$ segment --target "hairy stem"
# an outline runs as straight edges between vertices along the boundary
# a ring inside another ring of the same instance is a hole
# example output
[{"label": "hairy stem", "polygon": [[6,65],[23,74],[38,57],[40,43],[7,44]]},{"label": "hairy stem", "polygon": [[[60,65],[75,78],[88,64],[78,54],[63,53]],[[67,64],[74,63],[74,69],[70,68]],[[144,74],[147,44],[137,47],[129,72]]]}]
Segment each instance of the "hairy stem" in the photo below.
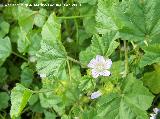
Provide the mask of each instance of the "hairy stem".
[{"label": "hairy stem", "polygon": [[127,42],[128,41],[124,40],[124,44],[125,54],[125,72],[124,76],[126,77],[128,73],[128,49]]},{"label": "hairy stem", "polygon": [[71,57],[67,56],[67,59],[73,62],[82,66],[86,66],[83,64],[79,61]]},{"label": "hairy stem", "polygon": [[12,50],[12,54],[13,54],[18,57],[28,62],[28,59],[17,53],[13,51]]},{"label": "hairy stem", "polygon": [[32,89],[32,93],[43,93],[55,91],[53,89],[51,90],[46,90],[34,91]]},{"label": "hairy stem", "polygon": [[68,68],[69,78],[71,82],[71,70],[70,66],[69,61],[67,61]]},{"label": "hairy stem", "polygon": [[94,17],[96,15],[83,15],[79,16],[66,16],[58,17],[56,18],[63,19],[74,19],[79,18],[90,17]]}]

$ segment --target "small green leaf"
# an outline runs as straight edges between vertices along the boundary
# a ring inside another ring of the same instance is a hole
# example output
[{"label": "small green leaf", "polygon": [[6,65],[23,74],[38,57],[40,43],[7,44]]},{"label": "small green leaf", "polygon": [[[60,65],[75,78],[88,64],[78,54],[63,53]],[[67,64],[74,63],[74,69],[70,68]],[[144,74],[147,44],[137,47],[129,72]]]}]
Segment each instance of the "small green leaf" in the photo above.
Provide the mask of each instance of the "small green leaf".
[{"label": "small green leaf", "polygon": [[45,119],[56,119],[56,115],[53,111],[52,113],[47,111],[44,112],[45,116]]},{"label": "small green leaf", "polygon": [[[19,27],[15,26],[16,27],[11,27],[10,30],[10,35],[9,33],[11,41],[12,42],[17,43],[17,41],[19,38],[19,32],[21,32]],[[21,33],[21,35],[22,35],[22,34]]]},{"label": "small green leaf", "polygon": [[19,23],[20,29],[20,31],[18,33],[18,37],[19,37],[17,42],[18,46],[18,48],[19,52],[24,53],[28,52],[29,47],[34,43],[32,42],[37,42],[38,45],[39,43],[40,38],[37,38],[36,41],[31,40],[33,39],[36,40],[33,38],[36,33],[34,32],[37,30],[33,30],[32,32],[32,27],[33,29],[35,15],[39,14],[35,12],[37,11],[33,11],[27,8],[23,7],[18,6],[20,7],[16,8],[18,9],[18,14],[17,18]]},{"label": "small green leaf", "polygon": [[40,49],[41,45],[40,43],[41,43],[42,38],[39,30],[32,30],[32,32],[28,34],[28,39],[30,40],[30,44],[28,48],[28,54],[31,56],[35,56]]},{"label": "small green leaf", "polygon": [[34,22],[36,26],[41,27],[43,26],[46,20],[47,14],[47,13],[46,9],[43,9],[43,8],[39,10],[37,14],[36,14],[34,18]]},{"label": "small green leaf", "polygon": [[21,78],[21,84],[25,86],[25,87],[29,87],[32,82],[33,78],[33,71],[30,67],[26,66],[23,67],[23,65],[26,63],[22,64],[21,69],[22,67]]},{"label": "small green leaf", "polygon": [[52,13],[49,17],[48,19],[42,28],[42,32],[41,32],[43,40],[45,41],[49,41],[51,44],[52,46],[54,43],[58,43],[56,42],[61,41],[61,24],[60,24],[58,19],[56,18],[55,13]]},{"label": "small green leaf", "polygon": [[7,63],[9,74],[10,75],[8,75],[10,80],[14,81],[19,80],[20,74],[20,67],[16,65],[18,64],[13,63],[15,62],[9,61]]},{"label": "small green leaf", "polygon": [[20,53],[24,53],[27,52],[29,47],[31,43],[30,38],[29,40],[26,32],[24,32],[21,28],[20,31],[18,33],[18,41],[17,39],[18,50]]},{"label": "small green leaf", "polygon": [[26,105],[28,101],[32,94],[32,91],[26,88],[22,85],[21,84],[17,84],[16,87],[13,88],[11,92],[11,108],[10,112],[11,118],[14,118],[20,116],[20,115],[22,111]]},{"label": "small green leaf", "polygon": [[50,80],[44,79],[42,83],[43,83],[43,88],[40,90],[52,90],[45,93],[39,93],[40,103],[43,108],[48,108],[46,109],[51,108],[52,108],[60,115],[62,115],[63,114],[65,110],[63,109],[65,109],[65,105],[63,104],[62,95],[61,97],[59,93],[56,94],[57,91],[55,90],[62,91],[63,89],[63,87],[59,87],[58,89],[59,84],[55,82],[53,81],[55,80]]},{"label": "small green leaf", "polygon": [[56,95],[52,92],[49,92],[45,93],[41,93],[39,94],[40,100],[40,104],[41,102],[42,107],[47,108],[52,108],[57,105],[61,103],[62,101],[61,97],[57,95]]},{"label": "small green leaf", "polygon": [[11,6],[9,7],[5,7],[3,10],[3,12],[4,18],[11,22],[16,21],[14,20],[18,20],[19,12],[18,11],[18,7],[16,6]]},{"label": "small green leaf", "polygon": [[40,101],[37,101],[34,105],[30,105],[30,110],[33,112],[43,113],[45,109],[41,106]]},{"label": "small green leaf", "polygon": [[5,83],[6,78],[8,77],[7,73],[7,69],[3,67],[1,67],[0,70],[0,75],[1,73],[0,78],[0,84],[1,84]]},{"label": "small green leaf", "polygon": [[5,21],[1,21],[0,19],[0,38],[3,38],[9,31],[10,24]]},{"label": "small green leaf", "polygon": [[39,99],[39,95],[37,94],[33,94],[29,100],[29,105],[34,105]]},{"label": "small green leaf", "polygon": [[77,65],[73,65],[71,69],[71,77],[76,80],[79,80],[81,77],[80,67]]},{"label": "small green leaf", "polygon": [[66,107],[72,105],[78,101],[76,100],[80,100],[79,99],[80,92],[78,88],[77,83],[73,83],[71,84],[69,83],[63,94],[61,94],[63,98],[63,102]]},{"label": "small green leaf", "polygon": [[11,53],[12,52],[11,43],[9,37],[5,37],[4,39],[0,38],[0,67],[6,59]]},{"label": "small green leaf", "polygon": [[8,107],[8,102],[10,98],[9,99],[9,94],[5,92],[0,92],[0,101],[1,99],[0,104],[0,110],[4,109]]},{"label": "small green leaf", "polygon": [[[88,34],[92,34],[91,35],[96,33],[96,28],[95,27],[96,21],[94,16],[96,13],[96,8],[97,6],[96,5],[84,4],[80,7],[80,9],[79,10],[81,15],[85,15],[88,17],[84,17],[83,20],[83,25],[85,29],[85,30]],[[91,1],[94,2],[94,0]]]},{"label": "small green leaf", "polygon": [[[56,105],[62,102],[62,101],[61,97],[55,94],[55,91],[52,91],[44,93],[39,93],[40,102],[42,106],[42,107],[47,108],[51,108],[55,106],[53,105]],[[56,84],[52,81],[54,80],[50,80],[44,79],[42,83],[43,83],[43,88],[40,90],[50,90],[56,88],[57,88],[58,85],[54,85]]]},{"label": "small green leaf", "polygon": [[61,119],[71,119],[70,116],[65,114],[65,115],[62,116]]},{"label": "small green leaf", "polygon": [[160,75],[160,70],[159,65],[155,65],[155,70],[151,72],[146,72],[144,75],[143,79],[142,79],[145,86],[147,86],[152,92],[156,94],[160,93],[160,77],[159,79]]},{"label": "small green leaf", "polygon": [[34,20],[34,16],[36,12],[33,11],[25,7],[18,6],[18,14],[17,18],[18,16],[18,20],[20,27],[21,27],[23,32],[27,33],[33,28]]},{"label": "small green leaf", "polygon": [[123,73],[125,68],[124,67],[124,62],[119,60],[120,61],[113,62],[112,65],[111,70],[110,68],[111,74],[111,78],[121,78],[122,76],[121,72],[122,73]]},{"label": "small green leaf", "polygon": [[17,40],[18,47],[18,51],[22,53],[27,53],[28,51],[29,55],[33,55],[35,56],[37,52],[40,48],[40,43],[42,38],[41,37],[40,31],[38,30],[33,30],[27,34],[23,31],[21,29],[18,33],[18,42]]},{"label": "small green leaf", "polygon": [[117,47],[118,47],[119,43],[115,41],[119,36],[118,35],[116,32],[112,32],[108,33],[101,37],[97,35],[94,35],[92,41],[91,45],[84,51],[83,50],[80,54],[80,61],[84,64],[88,64],[90,60],[96,56],[96,55],[100,55],[108,57],[112,54]]},{"label": "small green leaf", "polygon": [[79,41],[78,39],[79,44],[78,42],[79,46],[79,48],[82,52],[83,49],[84,51],[86,47],[89,46],[90,42],[90,40],[88,40],[91,36],[84,30],[79,29],[78,33],[79,37],[78,35]]},{"label": "small green leaf", "polygon": [[152,45],[148,45],[150,46],[143,47],[143,49],[145,53],[142,58],[140,62],[140,67],[144,67],[144,66],[153,64],[154,63],[159,63],[160,61],[160,45],[158,44],[154,44]]},{"label": "small green leaf", "polygon": [[98,5],[96,17],[97,25],[96,23],[96,28],[98,32],[98,33],[103,34],[104,34],[110,31],[116,31],[118,30],[117,26],[114,21],[113,14],[112,12],[113,8],[111,7],[115,6],[113,5],[119,3],[119,0],[98,0]]},{"label": "small green leaf", "polygon": [[96,84],[95,80],[91,77],[86,75],[87,76],[83,76],[80,81],[79,88],[81,91],[86,92],[93,90],[96,85]]},{"label": "small green leaf", "polygon": [[[80,117],[83,119],[100,119],[96,117],[97,112],[96,111],[95,109],[91,108],[86,108],[83,112],[83,114],[82,112]],[[104,119],[106,117],[102,118]]]}]

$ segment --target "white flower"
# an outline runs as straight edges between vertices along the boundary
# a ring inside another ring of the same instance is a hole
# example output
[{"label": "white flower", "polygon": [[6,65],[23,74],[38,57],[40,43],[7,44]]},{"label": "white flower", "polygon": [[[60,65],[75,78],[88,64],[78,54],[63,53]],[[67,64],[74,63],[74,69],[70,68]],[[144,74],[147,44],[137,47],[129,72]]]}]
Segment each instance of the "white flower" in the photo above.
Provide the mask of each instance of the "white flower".
[{"label": "white flower", "polygon": [[155,114],[151,113],[153,114],[149,114],[151,115],[150,119],[156,119],[157,116],[160,111],[160,109],[156,108],[153,109],[154,113]]},{"label": "white flower", "polygon": [[158,114],[160,111],[160,109],[156,108],[153,109],[153,110],[155,114]]},{"label": "white flower", "polygon": [[46,78],[46,74],[40,74],[38,75],[42,78]]},{"label": "white flower", "polygon": [[99,91],[95,92],[94,91],[91,95],[91,99],[95,99],[101,96],[103,94]]},{"label": "white flower", "polygon": [[150,119],[156,119],[156,114],[149,114],[151,115]]},{"label": "white flower", "polygon": [[109,76],[111,74],[110,71],[107,70],[110,69],[110,68],[112,64],[112,63],[111,59],[105,59],[103,56],[97,55],[95,59],[94,57],[87,66],[90,68],[92,68],[92,75],[95,79],[96,78],[101,75],[102,76]]}]

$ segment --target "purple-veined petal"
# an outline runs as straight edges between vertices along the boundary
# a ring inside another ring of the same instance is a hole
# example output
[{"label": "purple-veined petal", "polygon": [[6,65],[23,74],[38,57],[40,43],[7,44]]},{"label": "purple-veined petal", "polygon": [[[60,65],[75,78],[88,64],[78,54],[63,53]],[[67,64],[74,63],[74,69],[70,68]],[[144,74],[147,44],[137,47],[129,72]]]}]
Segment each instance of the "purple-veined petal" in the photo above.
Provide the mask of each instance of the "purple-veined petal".
[{"label": "purple-veined petal", "polygon": [[156,113],[160,112],[160,109],[156,108],[153,109],[154,113],[158,114]]},{"label": "purple-veined petal", "polygon": [[97,63],[98,62],[105,63],[105,60],[103,56],[97,55],[96,58]]},{"label": "purple-veined petal", "polygon": [[150,117],[150,119],[156,119],[156,117]]},{"label": "purple-veined petal", "polygon": [[95,79],[96,78],[99,76],[99,72],[98,72],[94,69],[92,69],[92,75]]},{"label": "purple-veined petal", "polygon": [[93,58],[87,66],[90,68],[92,68],[92,75],[95,79],[96,78],[101,75],[104,76],[109,76],[111,74],[110,71],[106,70],[109,69],[111,67],[112,63],[111,59],[104,60],[106,59],[102,56],[98,55],[97,55],[95,59]]},{"label": "purple-veined petal", "polygon": [[97,63],[98,62],[94,59],[93,58],[87,66],[90,68],[95,68],[95,66]]},{"label": "purple-veined petal", "polygon": [[150,114],[151,118],[150,116],[150,119],[156,119],[156,114]]},{"label": "purple-veined petal", "polygon": [[106,69],[110,69],[112,64],[112,63],[111,59],[107,59],[105,63],[105,67]]},{"label": "purple-veined petal", "polygon": [[99,91],[95,91],[97,92],[93,92],[91,95],[91,99],[95,99],[102,95],[103,94]]},{"label": "purple-veined petal", "polygon": [[151,115],[150,119],[156,119],[157,116],[160,111],[160,109],[156,108],[154,108],[153,111],[154,113],[149,114]]},{"label": "purple-veined petal", "polygon": [[151,113],[150,116],[152,117],[156,116],[156,114]]},{"label": "purple-veined petal", "polygon": [[104,71],[99,73],[100,75],[105,76],[110,76],[111,73],[109,72],[111,71],[105,70]]}]

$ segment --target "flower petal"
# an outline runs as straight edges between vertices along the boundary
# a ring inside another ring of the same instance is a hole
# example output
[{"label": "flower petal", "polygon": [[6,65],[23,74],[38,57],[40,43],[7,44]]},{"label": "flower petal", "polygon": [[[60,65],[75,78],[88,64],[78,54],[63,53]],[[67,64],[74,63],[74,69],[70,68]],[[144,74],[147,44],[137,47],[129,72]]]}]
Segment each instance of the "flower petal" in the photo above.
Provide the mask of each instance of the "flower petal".
[{"label": "flower petal", "polygon": [[111,71],[105,70],[104,71],[99,73],[100,75],[105,76],[110,76],[111,73],[109,72]]},{"label": "flower petal", "polygon": [[99,72],[98,72],[94,69],[92,69],[92,75],[95,79],[96,78],[99,76]]},{"label": "flower petal", "polygon": [[151,117],[155,117],[157,115],[152,113],[150,115]]},{"label": "flower petal", "polygon": [[91,95],[91,99],[95,99],[102,95],[103,94],[99,91],[95,92],[94,91]]},{"label": "flower petal", "polygon": [[93,58],[87,66],[90,68],[95,68],[95,67],[97,63],[98,62],[94,59]]},{"label": "flower petal", "polygon": [[156,108],[154,108],[153,111],[157,114],[160,110],[160,109]]},{"label": "flower petal", "polygon": [[150,119],[156,119],[156,114],[149,114],[151,115]]},{"label": "flower petal", "polygon": [[107,59],[105,63],[105,67],[106,69],[110,69],[112,64],[112,63],[111,59]]},{"label": "flower petal", "polygon": [[150,117],[150,119],[156,119],[156,117]]},{"label": "flower petal", "polygon": [[105,64],[105,60],[103,56],[97,55],[96,58],[97,63],[98,62],[102,62],[103,63],[104,62]]}]

